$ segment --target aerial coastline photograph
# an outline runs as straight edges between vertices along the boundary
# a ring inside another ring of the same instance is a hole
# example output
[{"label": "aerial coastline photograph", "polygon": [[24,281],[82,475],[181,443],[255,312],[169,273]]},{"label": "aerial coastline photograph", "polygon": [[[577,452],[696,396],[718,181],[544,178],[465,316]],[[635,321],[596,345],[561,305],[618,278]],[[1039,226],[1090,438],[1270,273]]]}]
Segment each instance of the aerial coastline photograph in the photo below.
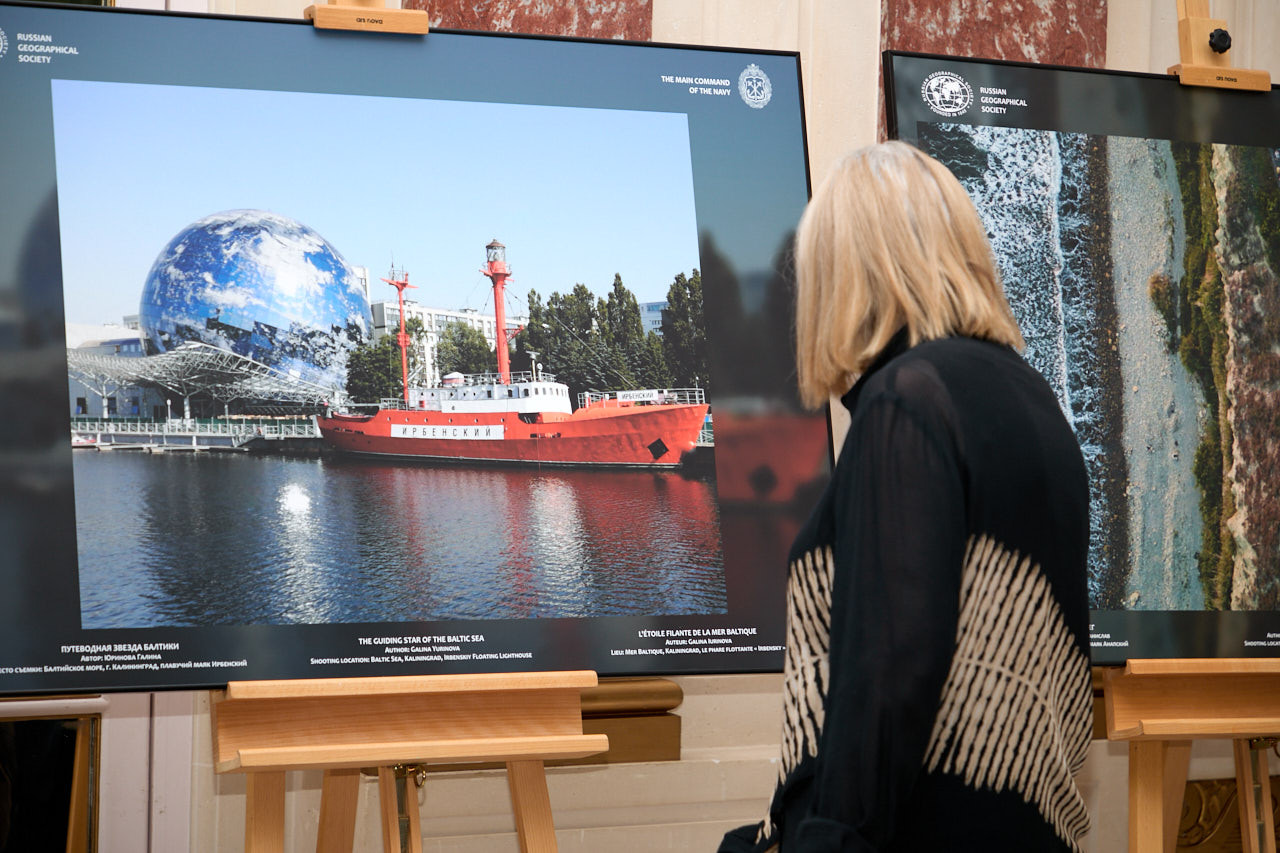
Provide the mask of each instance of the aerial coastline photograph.
[{"label": "aerial coastline photograph", "polygon": [[1280,461],[1268,438],[1279,423],[1280,328],[1272,318],[1279,309],[1280,195],[1274,150],[993,127],[921,124],[920,144],[957,172],[987,225],[1011,304],[1027,339],[1026,358],[1048,378],[1081,442],[1091,480],[1090,598],[1096,610],[1274,610],[1280,603],[1280,498],[1265,486],[1265,475]]}]

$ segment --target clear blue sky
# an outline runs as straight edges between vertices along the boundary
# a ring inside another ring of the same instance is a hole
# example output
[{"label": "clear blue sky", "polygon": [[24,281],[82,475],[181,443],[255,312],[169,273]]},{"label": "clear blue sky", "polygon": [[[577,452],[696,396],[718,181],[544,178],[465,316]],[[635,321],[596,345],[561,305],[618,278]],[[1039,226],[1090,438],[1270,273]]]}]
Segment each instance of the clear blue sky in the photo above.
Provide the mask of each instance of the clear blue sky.
[{"label": "clear blue sky", "polygon": [[604,296],[617,272],[641,302],[663,300],[674,275],[699,266],[687,124],[684,114],[55,80],[53,84],[58,191],[67,321],[83,323],[115,322],[136,311],[146,275],[162,247],[188,224],[217,211],[260,207],[298,220],[324,236],[352,264],[370,268],[372,301],[394,298],[395,291],[379,281],[393,262],[410,273],[410,298],[431,307],[493,309],[488,282],[479,272],[486,244],[495,237],[505,244],[513,273],[508,310],[522,312],[526,290],[565,292],[580,282]]}]

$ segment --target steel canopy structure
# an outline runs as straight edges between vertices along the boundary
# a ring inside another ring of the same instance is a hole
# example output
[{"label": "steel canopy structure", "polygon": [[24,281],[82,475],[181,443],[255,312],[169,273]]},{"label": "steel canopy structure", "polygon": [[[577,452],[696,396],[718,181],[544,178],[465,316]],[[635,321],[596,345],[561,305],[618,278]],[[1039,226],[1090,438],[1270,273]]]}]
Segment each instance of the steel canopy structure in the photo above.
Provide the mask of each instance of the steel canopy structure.
[{"label": "steel canopy structure", "polygon": [[199,342],[186,342],[170,352],[146,357],[128,357],[100,354],[72,348],[67,349],[68,372],[72,378],[103,393],[109,387],[121,388],[127,386],[159,388],[187,398],[202,393],[221,403],[241,402],[249,410],[318,411],[337,403],[343,395],[341,389],[327,388],[289,375],[249,358]]}]

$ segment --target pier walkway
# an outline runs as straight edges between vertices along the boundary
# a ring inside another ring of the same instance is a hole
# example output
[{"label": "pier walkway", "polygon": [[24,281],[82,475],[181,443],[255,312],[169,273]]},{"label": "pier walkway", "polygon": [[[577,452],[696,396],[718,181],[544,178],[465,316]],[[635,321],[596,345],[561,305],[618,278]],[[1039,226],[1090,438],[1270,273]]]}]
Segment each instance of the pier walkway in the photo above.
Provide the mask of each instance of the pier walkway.
[{"label": "pier walkway", "polygon": [[73,418],[71,424],[73,444],[109,449],[205,449],[244,450],[254,443],[287,442],[300,439],[321,439],[313,418],[288,421],[265,420],[173,419],[162,422],[131,419],[97,419]]}]

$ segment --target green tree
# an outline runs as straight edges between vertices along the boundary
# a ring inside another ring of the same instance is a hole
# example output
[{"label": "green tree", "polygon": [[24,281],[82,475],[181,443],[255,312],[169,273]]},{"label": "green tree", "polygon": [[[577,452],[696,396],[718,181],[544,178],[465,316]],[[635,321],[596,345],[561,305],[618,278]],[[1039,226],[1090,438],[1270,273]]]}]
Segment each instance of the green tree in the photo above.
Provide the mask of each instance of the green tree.
[{"label": "green tree", "polygon": [[394,336],[383,336],[376,341],[359,345],[350,353],[347,363],[346,393],[357,403],[377,403],[383,398],[400,396],[402,392],[401,369],[399,350]]},{"label": "green tree", "polygon": [[645,334],[638,303],[634,295],[623,283],[620,274],[615,274],[613,285],[605,304],[604,332],[607,344],[613,349],[629,356],[638,352],[644,341]]},{"label": "green tree", "polygon": [[664,388],[676,385],[668,368],[664,352],[662,336],[651,330],[645,337],[639,352],[639,357],[633,368],[637,382],[642,388]]},{"label": "green tree", "polygon": [[[349,396],[356,402],[375,403],[384,398],[403,397],[402,364],[397,338],[398,330],[374,341],[357,345],[348,358],[346,389]],[[419,371],[423,359],[421,354],[425,341],[425,331],[420,318],[412,317],[406,321],[406,333],[409,338],[408,367],[411,378]]]},{"label": "green tree", "polygon": [[446,325],[437,344],[436,355],[437,368],[442,376],[451,372],[476,373],[495,372],[497,368],[495,353],[480,330],[464,322],[456,321]]},{"label": "green tree", "polygon": [[682,273],[677,274],[667,294],[668,307],[663,310],[662,338],[665,360],[673,382],[680,387],[708,387],[710,380],[707,342],[703,311],[702,279],[700,271],[695,269],[689,278]]}]

